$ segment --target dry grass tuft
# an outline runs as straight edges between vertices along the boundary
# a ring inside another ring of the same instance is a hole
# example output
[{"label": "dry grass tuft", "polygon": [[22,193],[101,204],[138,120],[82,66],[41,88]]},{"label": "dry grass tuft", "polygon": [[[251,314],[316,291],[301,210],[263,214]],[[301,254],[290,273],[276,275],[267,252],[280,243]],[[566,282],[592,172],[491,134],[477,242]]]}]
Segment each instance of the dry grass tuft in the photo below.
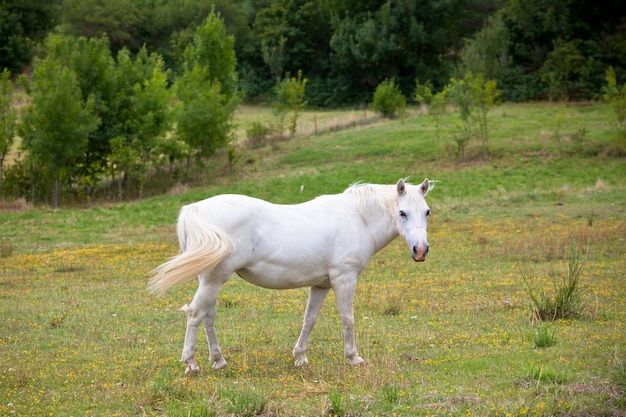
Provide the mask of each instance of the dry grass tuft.
[{"label": "dry grass tuft", "polygon": [[22,197],[15,200],[7,201],[0,201],[0,212],[24,212],[30,209],[30,204],[26,200],[26,199]]}]

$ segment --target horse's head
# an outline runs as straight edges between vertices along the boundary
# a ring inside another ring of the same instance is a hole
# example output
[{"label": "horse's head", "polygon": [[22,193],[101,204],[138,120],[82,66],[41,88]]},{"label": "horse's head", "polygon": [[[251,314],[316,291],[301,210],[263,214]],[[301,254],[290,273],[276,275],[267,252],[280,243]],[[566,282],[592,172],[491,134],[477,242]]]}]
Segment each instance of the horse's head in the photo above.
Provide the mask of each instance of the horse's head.
[{"label": "horse's head", "polygon": [[429,246],[427,242],[427,219],[430,214],[430,209],[425,200],[424,197],[432,187],[431,182],[427,178],[418,186],[407,184],[402,180],[399,180],[397,184],[398,212],[397,225],[398,233],[404,238],[408,245],[412,256],[416,262],[420,262],[424,261],[429,250]]}]

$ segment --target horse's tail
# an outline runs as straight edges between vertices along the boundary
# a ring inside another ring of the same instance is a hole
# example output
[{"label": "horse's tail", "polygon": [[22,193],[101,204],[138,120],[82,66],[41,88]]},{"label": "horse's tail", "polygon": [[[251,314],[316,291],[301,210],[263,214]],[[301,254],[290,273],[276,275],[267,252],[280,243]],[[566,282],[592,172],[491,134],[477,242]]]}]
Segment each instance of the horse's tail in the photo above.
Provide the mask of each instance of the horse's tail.
[{"label": "horse's tail", "polygon": [[151,271],[152,276],[149,281],[148,288],[151,293],[162,294],[172,287],[187,281],[197,275],[210,271],[234,250],[235,246],[233,239],[229,234],[205,222],[199,215],[195,205],[189,205],[182,208],[177,223],[177,231],[181,253]]}]

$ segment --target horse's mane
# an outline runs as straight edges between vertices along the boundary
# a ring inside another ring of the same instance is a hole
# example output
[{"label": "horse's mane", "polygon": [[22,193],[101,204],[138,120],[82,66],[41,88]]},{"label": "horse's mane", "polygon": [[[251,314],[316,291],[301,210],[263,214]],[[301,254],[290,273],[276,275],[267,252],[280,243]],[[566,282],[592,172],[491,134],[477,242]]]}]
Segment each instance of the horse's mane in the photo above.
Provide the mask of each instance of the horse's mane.
[{"label": "horse's mane", "polygon": [[391,215],[395,214],[397,211],[397,201],[396,197],[397,193],[396,185],[388,185],[372,184],[359,182],[355,182],[348,187],[344,192],[344,194],[349,195],[355,199],[355,204],[358,211],[361,216],[364,217],[367,211],[367,207],[370,202],[374,202],[380,206],[384,211]]}]

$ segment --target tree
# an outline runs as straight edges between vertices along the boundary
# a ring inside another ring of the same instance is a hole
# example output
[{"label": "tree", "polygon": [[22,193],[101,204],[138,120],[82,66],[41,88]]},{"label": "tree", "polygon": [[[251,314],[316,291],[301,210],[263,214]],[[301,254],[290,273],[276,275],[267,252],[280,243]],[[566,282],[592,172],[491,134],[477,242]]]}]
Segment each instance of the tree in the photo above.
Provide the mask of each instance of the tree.
[{"label": "tree", "polygon": [[416,78],[414,93],[414,98],[417,103],[421,105],[426,106],[429,117],[431,118],[435,127],[435,136],[437,140],[440,140],[442,131],[441,126],[441,116],[445,113],[446,107],[446,103],[445,90],[438,93],[433,92],[433,85],[431,81],[428,81],[423,84]]},{"label": "tree", "polygon": [[583,0],[510,0],[501,12],[509,41],[508,58],[508,68],[497,79],[506,98],[520,100],[554,98],[590,99],[603,86],[606,67],[610,65],[622,69],[626,67],[626,33],[624,26],[623,2],[619,0],[609,0],[594,3]]},{"label": "tree", "polygon": [[547,87],[547,96],[550,101],[557,100],[566,100],[570,97],[577,97],[586,87],[590,85],[589,80],[585,78],[589,71],[586,71],[587,61],[580,51],[578,45],[580,41],[564,42],[554,41],[554,48],[548,55],[538,73],[541,80]]},{"label": "tree", "polygon": [[[149,54],[146,48],[140,48],[134,55],[127,49],[120,50],[114,60],[107,38],[88,38],[68,35],[50,35],[46,44],[47,59],[55,60],[75,72],[82,96],[94,98],[93,112],[101,121],[97,129],[89,134],[87,146],[82,157],[77,163],[75,176],[84,184],[87,195],[103,172],[108,171],[114,179],[118,178],[119,192],[123,196],[125,186],[136,185],[137,192],[141,196],[146,176],[155,159],[154,154],[170,125],[169,108],[171,97],[163,61],[158,54]],[[129,154],[129,149],[136,151],[138,156],[130,164],[131,158],[122,158],[119,153]],[[116,156],[111,157],[111,152],[118,152]]]},{"label": "tree", "polygon": [[110,140],[119,135],[123,125],[125,124],[123,106],[119,104],[126,100],[134,83],[149,74],[138,74],[130,68],[124,68],[124,73],[117,74],[116,69],[121,63],[115,61],[111,53],[109,41],[106,37],[100,38],[90,38],[52,34],[47,39],[45,52],[48,58],[57,61],[74,72],[83,97],[93,97],[94,101],[93,113],[99,117],[101,122],[96,130],[89,134],[87,147],[82,159],[78,164],[81,176],[91,182],[103,171],[106,165],[107,158],[111,151]]},{"label": "tree", "polygon": [[615,71],[611,66],[606,73],[606,85],[603,89],[603,98],[606,102],[610,103],[613,108],[613,112],[614,116],[612,121],[615,131],[615,143],[612,152],[623,157],[626,153],[626,83],[619,85],[617,81]]},{"label": "tree", "polygon": [[466,40],[465,45],[461,53],[462,65],[463,70],[476,74],[482,75],[485,79],[501,79],[503,75],[511,63],[509,50],[510,46],[509,33],[505,25],[502,17],[502,13],[497,13],[489,17],[484,27],[472,38]]},{"label": "tree", "polygon": [[483,157],[487,157],[488,153],[488,121],[487,116],[489,111],[497,102],[500,96],[500,92],[497,88],[497,82],[494,80],[485,80],[482,75],[475,75],[468,71],[465,77],[465,81],[467,84],[471,98],[471,105],[474,120],[479,124],[479,136],[483,153]]},{"label": "tree", "polygon": [[106,36],[110,41],[112,49],[116,52],[124,48],[129,49],[136,52],[142,45],[138,35],[141,27],[142,19],[140,7],[140,3],[135,0],[64,0],[63,8],[64,27],[67,33],[78,37],[93,38],[99,38]]},{"label": "tree", "polygon": [[[268,3],[255,14],[253,25],[254,33],[259,43],[261,54],[260,64],[264,66],[270,82],[269,91],[288,74],[296,74],[300,70],[309,81],[307,88],[307,102],[313,105],[328,106],[336,94],[334,82],[330,77],[330,40],[332,35],[331,16],[329,2],[309,0],[279,0]],[[245,55],[242,65],[246,65],[253,56]]]},{"label": "tree", "polygon": [[334,30],[330,44],[331,48],[332,76],[340,80],[348,96],[352,94],[352,99],[362,100],[370,96],[375,87],[383,80],[394,78],[402,91],[411,92],[416,77],[430,79],[438,87],[446,82],[454,55],[449,53],[452,46],[451,32],[447,28],[454,25],[460,15],[457,1],[442,2],[435,0],[401,0],[392,2],[365,2],[360,12],[352,12],[353,3],[344,15],[334,13],[333,24]]},{"label": "tree", "polygon": [[7,68],[14,74],[18,73],[31,62],[36,45],[44,39],[49,31],[57,22],[61,0],[51,0],[47,1],[35,0],[3,0],[0,4],[0,68]]},{"label": "tree", "polygon": [[0,201],[4,200],[3,185],[3,171],[5,158],[13,145],[16,129],[17,113],[13,103],[13,86],[10,72],[5,68],[0,75]]},{"label": "tree", "polygon": [[451,132],[452,137],[457,147],[456,150],[457,155],[462,161],[465,157],[465,150],[473,133],[472,126],[472,96],[467,81],[462,79],[452,78],[449,83],[442,92],[448,102],[456,106],[459,113],[459,120],[456,124],[456,129]]},{"label": "tree", "polygon": [[112,176],[118,176],[118,192],[122,195],[125,181],[130,178],[136,182],[137,193],[139,198],[143,197],[144,184],[151,167],[158,166],[166,135],[171,126],[171,115],[170,106],[172,99],[172,92],[168,87],[168,73],[164,68],[163,59],[157,54],[149,54],[143,47],[133,61],[128,50],[124,49],[118,53],[118,65],[115,78],[119,82],[117,90],[119,97],[115,103],[116,113],[116,120],[120,121],[118,135],[111,139],[110,167]]},{"label": "tree", "polygon": [[[192,44],[186,48],[182,75],[176,80],[175,87],[180,104],[177,114],[176,134],[189,146],[190,151],[195,153],[198,169],[202,157],[210,156],[218,149],[224,147],[230,142],[233,128],[232,119],[234,111],[238,103],[236,63],[234,48],[234,37],[226,34],[222,19],[216,13],[211,13],[202,26],[198,27]],[[188,166],[192,156],[190,152],[188,156]]]},{"label": "tree", "polygon": [[285,121],[287,117],[287,127],[292,138],[297,130],[298,120],[303,110],[306,106],[305,96],[307,79],[303,77],[302,71],[298,71],[297,77],[287,77],[277,84],[274,90],[275,96],[273,107],[273,112],[276,116],[278,120],[276,130],[278,135],[282,137]]},{"label": "tree", "polygon": [[28,156],[34,169],[50,175],[53,181],[52,194],[52,204],[57,209],[60,199],[60,183],[64,180],[70,180],[76,171],[76,167],[84,153],[87,146],[89,134],[97,129],[100,119],[93,113],[94,103],[93,95],[83,100],[76,74],[69,68],[61,65],[57,60],[49,58],[35,62],[31,99],[30,105],[26,108],[20,130],[23,140],[22,147],[29,152]]},{"label": "tree", "polygon": [[477,76],[468,71],[463,79],[452,78],[450,82],[440,94],[444,96],[447,102],[455,106],[459,113],[460,119],[456,129],[452,133],[453,140],[457,146],[457,153],[463,160],[465,156],[465,150],[469,141],[474,133],[474,129],[473,122],[477,122],[479,126],[478,133],[481,145],[483,156],[487,157],[488,151],[488,124],[487,115],[490,109],[497,101],[500,95],[499,91],[494,80],[485,81],[481,75]]}]

